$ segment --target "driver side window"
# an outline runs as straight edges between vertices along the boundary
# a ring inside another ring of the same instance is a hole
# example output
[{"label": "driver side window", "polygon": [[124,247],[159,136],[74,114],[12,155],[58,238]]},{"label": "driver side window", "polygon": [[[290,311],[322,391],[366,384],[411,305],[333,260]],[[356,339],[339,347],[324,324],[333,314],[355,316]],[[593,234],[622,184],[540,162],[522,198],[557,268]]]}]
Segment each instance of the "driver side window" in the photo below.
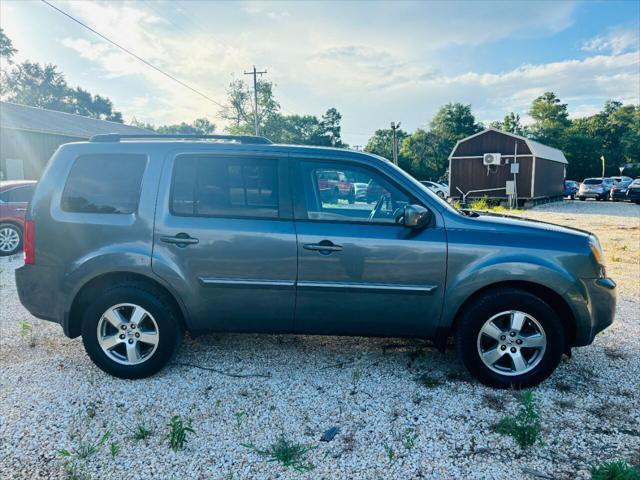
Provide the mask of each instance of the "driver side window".
[{"label": "driver side window", "polygon": [[409,197],[376,172],[368,169],[337,162],[328,162],[302,161],[300,166],[306,211],[308,220],[344,222],[363,222],[393,224],[401,216],[405,206],[409,203]]}]

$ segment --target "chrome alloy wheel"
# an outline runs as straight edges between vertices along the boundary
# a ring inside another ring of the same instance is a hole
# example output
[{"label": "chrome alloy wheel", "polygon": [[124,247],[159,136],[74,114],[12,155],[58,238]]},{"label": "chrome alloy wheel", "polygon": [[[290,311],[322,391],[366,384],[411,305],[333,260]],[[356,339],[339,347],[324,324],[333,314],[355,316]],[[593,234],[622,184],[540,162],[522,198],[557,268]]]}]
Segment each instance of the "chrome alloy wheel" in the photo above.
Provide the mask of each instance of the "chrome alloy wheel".
[{"label": "chrome alloy wheel", "polygon": [[111,360],[124,365],[134,365],[142,363],[149,359],[156,351],[159,340],[159,331],[157,323],[151,314],[139,305],[124,303],[110,307],[103,313],[98,323],[97,330],[98,342],[103,351]]},{"label": "chrome alloy wheel", "polygon": [[535,368],[541,361],[546,350],[547,340],[543,327],[532,315],[516,310],[498,313],[486,321],[479,332],[477,342],[478,353],[483,363],[494,372],[503,375],[512,376],[525,374]]},{"label": "chrome alloy wheel", "polygon": [[14,228],[9,226],[4,226],[0,231],[0,251],[7,253],[12,252],[17,249],[20,242],[20,236],[18,231]]}]

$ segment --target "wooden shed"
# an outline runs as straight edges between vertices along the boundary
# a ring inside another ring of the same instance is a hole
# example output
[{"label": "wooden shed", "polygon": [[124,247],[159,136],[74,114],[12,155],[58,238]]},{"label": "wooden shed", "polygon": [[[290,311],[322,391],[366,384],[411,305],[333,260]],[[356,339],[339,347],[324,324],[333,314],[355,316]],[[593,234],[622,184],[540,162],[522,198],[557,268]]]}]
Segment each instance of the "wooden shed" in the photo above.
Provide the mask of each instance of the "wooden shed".
[{"label": "wooden shed", "polygon": [[[507,195],[505,188],[508,181],[513,181],[514,177],[512,163],[518,163],[515,179],[518,199],[524,201],[540,201],[562,196],[566,171],[567,161],[562,151],[521,136],[491,128],[460,140],[456,144],[449,157],[449,195],[454,198],[462,198],[461,190],[465,194],[473,190],[489,190],[484,192],[470,193],[467,198],[485,197],[496,200],[504,200]],[[493,158],[500,158],[498,164],[487,165],[485,154],[496,154]]]}]

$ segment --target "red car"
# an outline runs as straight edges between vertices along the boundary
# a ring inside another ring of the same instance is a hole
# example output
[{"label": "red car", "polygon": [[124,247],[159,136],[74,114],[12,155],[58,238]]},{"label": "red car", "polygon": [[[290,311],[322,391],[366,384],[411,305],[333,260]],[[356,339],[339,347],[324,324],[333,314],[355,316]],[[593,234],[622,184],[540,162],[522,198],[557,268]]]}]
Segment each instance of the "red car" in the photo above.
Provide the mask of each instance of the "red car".
[{"label": "red car", "polygon": [[13,181],[0,181],[0,256],[6,256],[15,254],[21,250],[23,237],[25,213],[37,182],[32,180],[17,180]]},{"label": "red car", "polygon": [[317,171],[317,177],[318,185],[323,201],[331,203],[336,203],[339,198],[347,199],[350,204],[354,203],[355,199],[355,189],[344,173],[340,171],[326,170]]}]

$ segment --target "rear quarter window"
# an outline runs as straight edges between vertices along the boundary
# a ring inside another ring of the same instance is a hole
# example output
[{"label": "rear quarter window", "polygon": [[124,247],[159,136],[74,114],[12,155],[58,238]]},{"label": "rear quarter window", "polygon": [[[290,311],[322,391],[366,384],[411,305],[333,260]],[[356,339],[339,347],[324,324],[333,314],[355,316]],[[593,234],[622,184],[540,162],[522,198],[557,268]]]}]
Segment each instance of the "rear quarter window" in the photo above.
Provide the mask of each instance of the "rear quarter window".
[{"label": "rear quarter window", "polygon": [[142,180],[147,161],[146,155],[139,155],[105,154],[103,155],[84,155],[77,158],[72,167],[66,182],[61,201],[61,209],[69,212],[88,213],[130,214],[137,210],[140,195]]}]

